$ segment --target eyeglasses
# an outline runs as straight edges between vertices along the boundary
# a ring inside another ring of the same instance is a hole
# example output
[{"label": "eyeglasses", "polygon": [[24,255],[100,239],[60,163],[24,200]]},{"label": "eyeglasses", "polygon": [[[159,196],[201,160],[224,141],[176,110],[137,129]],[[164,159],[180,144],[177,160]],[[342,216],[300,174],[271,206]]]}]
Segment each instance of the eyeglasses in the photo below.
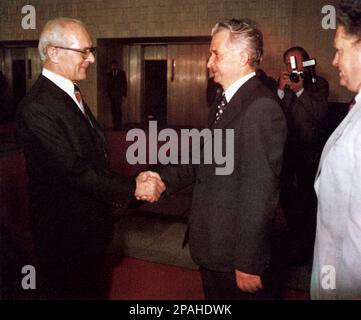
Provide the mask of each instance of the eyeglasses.
[{"label": "eyeglasses", "polygon": [[96,47],[94,47],[83,49],[68,48],[68,47],[55,46],[55,48],[57,48],[61,49],[74,51],[80,53],[83,59],[87,59],[91,52],[94,56],[96,52]]}]

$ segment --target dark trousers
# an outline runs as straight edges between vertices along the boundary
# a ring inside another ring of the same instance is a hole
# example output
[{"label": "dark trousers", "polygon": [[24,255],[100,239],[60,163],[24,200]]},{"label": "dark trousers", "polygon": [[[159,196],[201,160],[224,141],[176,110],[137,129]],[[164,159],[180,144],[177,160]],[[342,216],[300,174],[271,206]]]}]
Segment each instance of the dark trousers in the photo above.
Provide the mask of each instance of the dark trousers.
[{"label": "dark trousers", "polygon": [[104,255],[97,256],[81,257],[73,257],[72,260],[62,261],[62,259],[45,261],[45,259],[35,266],[37,273],[37,298],[41,299],[52,300],[62,299],[63,300],[78,300],[107,299],[110,285],[106,276],[104,263],[105,259]]},{"label": "dark trousers", "polygon": [[311,162],[303,161],[301,157],[296,155],[288,154],[285,158],[281,179],[281,185],[280,200],[282,209],[285,215],[289,231],[289,241],[291,257],[291,262],[297,265],[305,263],[312,257],[316,226],[317,202],[317,198],[314,189],[314,181],[317,168],[317,162]]},{"label": "dark trousers", "polygon": [[270,300],[278,298],[274,295],[274,291],[269,289],[265,287],[265,288],[255,293],[242,292],[237,286],[235,275],[235,272],[223,272],[213,271],[205,268],[201,268],[202,281],[203,285],[203,289],[206,300]]}]

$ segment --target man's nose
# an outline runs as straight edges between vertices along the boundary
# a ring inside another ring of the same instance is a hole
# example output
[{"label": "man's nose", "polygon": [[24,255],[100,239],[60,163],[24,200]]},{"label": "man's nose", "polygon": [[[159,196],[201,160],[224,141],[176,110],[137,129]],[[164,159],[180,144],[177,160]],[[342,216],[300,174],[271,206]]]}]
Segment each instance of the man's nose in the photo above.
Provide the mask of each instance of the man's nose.
[{"label": "man's nose", "polygon": [[213,66],[213,59],[214,61],[213,56],[214,55],[211,55],[207,63],[207,68],[211,68],[212,64]]},{"label": "man's nose", "polygon": [[334,67],[338,67],[338,57],[337,53],[336,53],[332,62],[332,64]]},{"label": "man's nose", "polygon": [[94,63],[95,61],[95,57],[93,53],[91,51],[90,53],[86,60],[90,62],[88,63]]}]

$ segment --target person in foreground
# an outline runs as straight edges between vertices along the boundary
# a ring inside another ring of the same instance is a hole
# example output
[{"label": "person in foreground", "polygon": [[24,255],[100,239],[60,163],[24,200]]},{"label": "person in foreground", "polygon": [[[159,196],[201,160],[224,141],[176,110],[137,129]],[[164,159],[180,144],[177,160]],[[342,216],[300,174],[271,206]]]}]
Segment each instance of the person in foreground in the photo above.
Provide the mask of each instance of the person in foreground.
[{"label": "person in foreground", "polygon": [[[234,134],[234,171],[227,175],[219,175],[215,173],[216,163],[193,165],[167,166],[158,171],[166,186],[166,195],[194,183],[192,206],[188,226],[190,251],[193,259],[201,268],[204,293],[206,299],[253,299],[272,298],[263,277],[270,262],[271,238],[272,225],[279,194],[279,179],[286,136],[286,122],[281,108],[272,92],[262,84],[255,71],[262,58],[263,48],[263,36],[252,21],[245,19],[217,23],[213,29],[210,49],[211,55],[208,65],[214,75],[215,82],[222,84],[223,96],[221,100],[214,103],[210,112],[209,123],[210,129],[232,129]],[[136,197],[143,200],[154,200],[137,192]],[[153,172],[143,172],[141,176],[152,176]]]},{"label": "person in foreground", "polygon": [[[17,114],[17,133],[25,155],[27,172],[29,180],[28,187],[30,198],[30,219],[36,257],[35,266],[37,281],[36,298],[45,299],[94,299],[106,298],[106,285],[104,269],[104,261],[106,250],[112,239],[113,233],[112,208],[126,207],[134,195],[135,183],[109,171],[109,162],[105,138],[98,123],[83,99],[78,87],[75,83],[86,79],[88,67],[95,61],[91,38],[84,25],[78,20],[66,18],[58,18],[48,22],[40,35],[39,50],[43,65],[42,73],[19,106]],[[148,182],[137,180],[136,191],[158,196],[165,189],[160,179],[152,178]]]},{"label": "person in foreground", "polygon": [[323,150],[315,182],[315,188],[318,200],[317,226],[311,282],[311,299],[361,299],[361,196],[361,94],[361,2],[356,0],[347,1],[341,1],[338,13],[338,24],[334,41],[336,53],[332,64],[339,69],[340,84],[356,95],[347,115],[328,140]]}]

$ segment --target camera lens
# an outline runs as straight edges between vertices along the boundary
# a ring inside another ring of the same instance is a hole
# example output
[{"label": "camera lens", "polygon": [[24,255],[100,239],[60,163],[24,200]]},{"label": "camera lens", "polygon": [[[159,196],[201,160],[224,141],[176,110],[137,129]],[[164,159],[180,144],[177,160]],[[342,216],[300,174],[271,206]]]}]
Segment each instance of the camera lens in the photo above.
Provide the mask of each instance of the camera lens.
[{"label": "camera lens", "polygon": [[289,76],[290,81],[296,83],[298,83],[300,81],[299,77],[297,73],[290,73]]}]

